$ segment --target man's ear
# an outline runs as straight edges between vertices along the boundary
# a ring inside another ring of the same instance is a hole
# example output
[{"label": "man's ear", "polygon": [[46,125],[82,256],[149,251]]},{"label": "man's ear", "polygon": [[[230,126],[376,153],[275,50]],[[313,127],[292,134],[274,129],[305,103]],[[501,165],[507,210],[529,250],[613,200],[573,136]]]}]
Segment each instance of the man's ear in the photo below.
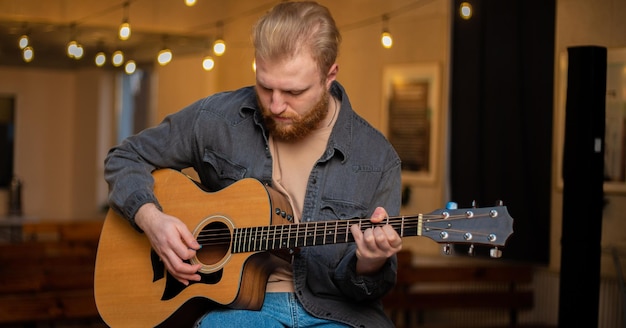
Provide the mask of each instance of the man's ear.
[{"label": "man's ear", "polygon": [[326,89],[329,89],[332,82],[336,80],[339,68],[338,64],[336,63],[330,67],[330,68],[327,74],[326,81]]}]

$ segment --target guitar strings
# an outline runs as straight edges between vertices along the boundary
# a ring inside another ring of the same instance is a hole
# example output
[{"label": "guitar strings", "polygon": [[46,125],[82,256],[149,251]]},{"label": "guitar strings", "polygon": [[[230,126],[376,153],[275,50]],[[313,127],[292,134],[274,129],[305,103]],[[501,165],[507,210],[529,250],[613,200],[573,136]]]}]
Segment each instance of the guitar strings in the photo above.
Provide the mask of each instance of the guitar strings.
[{"label": "guitar strings", "polygon": [[[198,235],[197,241],[204,246],[230,245],[234,238],[236,244],[242,243],[248,245],[264,246],[263,244],[276,246],[276,241],[292,240],[293,242],[312,240],[312,245],[317,245],[317,239],[326,240],[340,235],[339,242],[346,242],[353,241],[349,228],[352,224],[359,224],[363,230],[374,226],[391,225],[396,231],[401,230],[409,231],[417,229],[419,223],[419,216],[398,216],[387,218],[394,221],[386,224],[387,219],[380,223],[373,223],[367,219],[353,219],[341,221],[320,221],[305,223],[255,227],[235,228],[235,238],[228,227],[203,229]],[[487,213],[469,218],[464,215],[453,215],[446,217],[439,215],[422,215],[423,231],[444,231],[462,233],[464,230],[453,229],[448,226],[442,227],[429,225],[429,223],[437,223],[443,221],[471,220],[489,216]],[[287,241],[288,246],[282,247],[280,242],[276,248],[298,247],[307,245],[292,245]],[[489,234],[478,232],[473,234],[480,236]],[[403,221],[398,222],[399,218]]]},{"label": "guitar strings", "polygon": [[[352,219],[343,221],[319,221],[307,223],[279,225],[275,225],[256,227],[235,228],[236,231],[252,230],[256,229],[255,234],[259,234],[259,230],[276,234],[291,236],[297,236],[304,232],[305,233],[327,232],[329,230],[328,223],[332,228],[341,226],[347,229],[354,224],[360,224],[362,228],[366,229],[375,226],[383,226],[387,223],[372,223],[368,220],[364,219]],[[216,229],[205,229],[199,233],[199,240],[209,240],[230,239],[231,233],[229,229],[224,227]],[[390,219],[404,219],[404,222],[393,222],[388,224],[395,228],[404,226],[407,229],[415,228],[420,221],[416,220],[419,216],[391,217]],[[424,216],[423,224],[427,225],[431,222],[464,220],[469,218],[463,216],[452,216],[445,218],[438,216]],[[444,228],[433,226],[427,229],[436,230],[443,230],[458,231],[454,229]],[[303,232],[297,227],[306,227]],[[483,217],[488,215],[481,215],[473,218]],[[309,229],[309,225],[314,227],[316,229]],[[277,230],[282,227],[281,231]]]}]

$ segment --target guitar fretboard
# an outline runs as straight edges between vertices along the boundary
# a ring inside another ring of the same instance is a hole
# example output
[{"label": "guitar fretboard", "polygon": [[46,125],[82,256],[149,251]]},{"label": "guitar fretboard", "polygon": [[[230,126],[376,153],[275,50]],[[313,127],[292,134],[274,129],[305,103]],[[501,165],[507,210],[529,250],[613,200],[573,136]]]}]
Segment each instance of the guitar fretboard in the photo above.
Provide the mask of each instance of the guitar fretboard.
[{"label": "guitar fretboard", "polygon": [[[352,219],[351,220],[329,221],[319,221],[296,224],[278,225],[261,227],[241,228],[235,229],[233,234],[232,253],[274,250],[342,243],[354,242],[354,239],[350,231],[350,226],[358,224],[362,230],[375,226],[367,219]],[[389,219],[380,224],[391,224],[401,237],[408,236],[417,236],[421,220],[416,217],[398,217]]]}]

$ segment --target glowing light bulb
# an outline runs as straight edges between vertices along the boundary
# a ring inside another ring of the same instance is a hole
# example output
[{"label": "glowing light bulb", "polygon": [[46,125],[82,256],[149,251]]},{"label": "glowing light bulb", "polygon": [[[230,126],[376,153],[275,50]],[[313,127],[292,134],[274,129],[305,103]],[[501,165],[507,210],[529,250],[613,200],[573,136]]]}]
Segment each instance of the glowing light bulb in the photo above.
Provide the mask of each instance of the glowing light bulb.
[{"label": "glowing light bulb", "polygon": [[473,12],[471,4],[467,2],[462,2],[459,9],[460,15],[463,19],[469,20],[472,16],[472,12]]},{"label": "glowing light bulb", "polygon": [[385,31],[385,32],[382,33],[381,38],[381,44],[382,44],[384,48],[388,49],[392,47],[393,43],[393,41],[392,37],[390,33]]},{"label": "glowing light bulb", "polygon": [[215,55],[220,56],[224,54],[226,49],[226,47],[225,42],[221,39],[217,39],[219,40],[216,40],[213,46],[213,50],[215,54]]},{"label": "glowing light bulb", "polygon": [[185,5],[190,7],[195,5],[197,1],[195,0],[185,0]]},{"label": "glowing light bulb", "polygon": [[84,53],[84,50],[82,46],[83,45],[77,44],[72,55],[73,55],[73,58],[79,60],[77,59],[81,59]]},{"label": "glowing light bulb", "polygon": [[130,38],[131,34],[131,28],[129,23],[127,22],[129,21],[125,21],[120,25],[119,30],[119,39],[122,40],[127,40]]},{"label": "glowing light bulb", "polygon": [[130,60],[126,62],[125,67],[125,73],[129,75],[134,73],[136,69],[136,65],[135,61],[131,60]]},{"label": "glowing light bulb", "polygon": [[29,44],[29,39],[28,35],[22,35],[19,39],[18,43],[20,48],[21,49],[25,49]]},{"label": "glowing light bulb", "polygon": [[112,64],[116,67],[117,67],[121,66],[124,61],[124,55],[122,51],[118,50],[119,51],[115,51],[112,56]]},{"label": "glowing light bulb", "polygon": [[73,58],[74,58],[74,54],[77,50],[78,44],[76,41],[72,40],[67,45],[67,53],[68,57]]},{"label": "glowing light bulb", "polygon": [[163,66],[167,65],[172,59],[172,54],[171,50],[166,48],[166,49],[161,50],[158,54],[157,60],[160,65]]},{"label": "glowing light bulb", "polygon": [[215,64],[215,63],[214,59],[210,56],[206,56],[203,58],[202,65],[203,69],[206,71],[210,71],[214,68]]},{"label": "glowing light bulb", "polygon": [[34,51],[32,47],[28,46],[26,46],[23,50],[23,60],[28,63],[32,61],[34,58]]},{"label": "glowing light bulb", "polygon": [[105,64],[106,60],[106,55],[103,51],[97,53],[94,60],[96,65],[99,67],[101,67]]}]

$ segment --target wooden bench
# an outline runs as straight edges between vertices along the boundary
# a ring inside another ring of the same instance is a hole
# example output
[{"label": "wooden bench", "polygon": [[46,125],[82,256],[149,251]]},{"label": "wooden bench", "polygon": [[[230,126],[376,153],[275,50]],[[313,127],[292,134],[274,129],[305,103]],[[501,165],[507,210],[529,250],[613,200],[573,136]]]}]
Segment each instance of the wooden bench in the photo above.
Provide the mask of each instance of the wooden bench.
[{"label": "wooden bench", "polygon": [[0,327],[22,327],[30,325],[34,326],[45,323],[49,326],[70,324],[94,327],[104,326],[97,312],[93,291],[93,280],[95,260],[99,236],[103,220],[86,220],[67,222],[23,223],[20,240],[0,244]]},{"label": "wooden bench", "polygon": [[394,290],[383,299],[383,305],[398,327],[406,327],[423,326],[427,324],[424,319],[424,315],[430,311],[446,311],[457,310],[476,311],[483,310],[508,312],[508,322],[504,326],[513,327],[518,326],[518,311],[533,309],[534,301],[533,292],[530,288],[533,277],[533,270],[532,266],[507,263],[500,260],[464,260],[457,262],[448,259],[441,263],[413,264],[413,254],[407,251],[403,251],[398,254],[398,281]]}]

